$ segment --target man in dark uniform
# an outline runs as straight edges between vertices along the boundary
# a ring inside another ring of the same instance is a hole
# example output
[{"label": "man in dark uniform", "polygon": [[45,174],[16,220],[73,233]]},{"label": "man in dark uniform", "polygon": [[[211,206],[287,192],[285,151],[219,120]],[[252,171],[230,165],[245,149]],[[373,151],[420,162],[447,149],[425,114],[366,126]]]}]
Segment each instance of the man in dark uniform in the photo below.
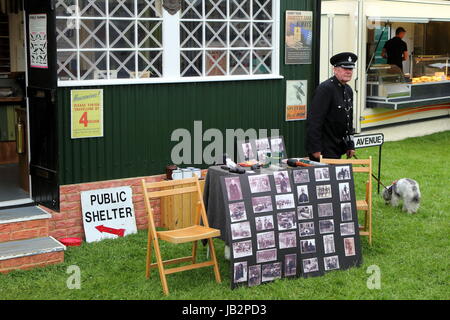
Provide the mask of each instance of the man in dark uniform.
[{"label": "man in dark uniform", "polygon": [[355,154],[353,138],[354,131],[353,124],[353,91],[347,83],[351,80],[357,57],[354,53],[344,52],[331,57],[330,62],[334,67],[334,76],[320,84],[317,88],[308,112],[306,127],[306,143],[307,151],[311,160],[315,161],[319,161],[321,155],[325,158],[332,158],[339,159],[345,153],[350,159]]},{"label": "man in dark uniform", "polygon": [[395,65],[399,67],[403,72],[403,61],[407,59],[408,57],[407,45],[406,42],[402,40],[406,34],[406,30],[404,28],[400,27],[396,29],[396,36],[386,42],[383,48],[382,53],[382,57],[387,59],[387,63],[391,65]]}]

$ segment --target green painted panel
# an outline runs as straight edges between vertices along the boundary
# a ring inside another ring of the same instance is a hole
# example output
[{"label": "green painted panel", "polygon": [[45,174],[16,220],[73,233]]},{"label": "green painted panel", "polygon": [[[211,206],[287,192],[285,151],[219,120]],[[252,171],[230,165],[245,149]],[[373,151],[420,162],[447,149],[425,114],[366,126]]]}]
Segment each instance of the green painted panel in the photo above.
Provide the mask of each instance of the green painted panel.
[{"label": "green painted panel", "polygon": [[[171,142],[171,135],[174,130],[182,127],[194,133],[194,121],[202,121],[202,131],[212,128],[220,129],[224,134],[226,129],[279,129],[285,140],[289,156],[304,156],[304,139],[305,121],[285,122],[286,80],[308,80],[308,102],[314,89],[315,75],[318,67],[317,54],[313,52],[313,63],[309,65],[284,65],[284,40],[285,10],[314,10],[314,0],[289,0],[281,2],[280,70],[285,79],[165,84],[148,84],[104,86],[104,122],[104,138],[70,139],[70,90],[78,88],[58,88],[59,123],[60,184],[67,184],[159,174],[164,173],[166,165],[171,163],[171,150],[179,142]],[[207,165],[193,165],[205,168]],[[204,142],[204,147],[211,142]]]}]

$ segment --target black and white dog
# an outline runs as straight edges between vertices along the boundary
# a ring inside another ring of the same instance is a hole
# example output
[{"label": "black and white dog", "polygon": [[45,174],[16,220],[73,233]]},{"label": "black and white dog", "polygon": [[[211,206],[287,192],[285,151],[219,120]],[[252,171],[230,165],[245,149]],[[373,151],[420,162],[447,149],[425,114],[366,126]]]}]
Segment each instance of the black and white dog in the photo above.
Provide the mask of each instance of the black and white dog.
[{"label": "black and white dog", "polygon": [[420,201],[421,195],[419,185],[415,180],[407,178],[403,178],[396,181],[391,185],[384,189],[382,196],[386,203],[394,207],[398,206],[403,199],[403,207],[402,209],[408,213],[416,213],[420,206]]}]

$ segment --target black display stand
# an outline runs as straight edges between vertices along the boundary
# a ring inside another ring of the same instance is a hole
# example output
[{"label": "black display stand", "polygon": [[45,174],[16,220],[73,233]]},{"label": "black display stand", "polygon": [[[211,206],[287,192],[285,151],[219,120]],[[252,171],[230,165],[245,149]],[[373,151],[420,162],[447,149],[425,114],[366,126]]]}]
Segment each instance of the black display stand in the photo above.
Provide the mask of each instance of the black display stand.
[{"label": "black display stand", "polygon": [[351,165],[334,166],[334,165],[312,167],[288,168],[284,170],[265,173],[220,177],[227,212],[226,216],[227,226],[231,239],[230,250],[231,288],[242,285],[252,286],[286,277],[304,277],[319,276],[329,271],[359,266],[362,261],[353,177]]}]

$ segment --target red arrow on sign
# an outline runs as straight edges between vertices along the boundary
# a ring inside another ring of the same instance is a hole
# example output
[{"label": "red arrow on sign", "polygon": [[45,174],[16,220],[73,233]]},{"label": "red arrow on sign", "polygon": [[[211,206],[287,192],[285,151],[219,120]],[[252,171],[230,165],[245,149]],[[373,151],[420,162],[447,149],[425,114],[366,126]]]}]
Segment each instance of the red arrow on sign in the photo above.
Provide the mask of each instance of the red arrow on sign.
[{"label": "red arrow on sign", "polygon": [[104,225],[100,225],[95,227],[98,231],[103,233],[104,232],[117,235],[120,237],[123,237],[124,235],[125,229],[118,229],[106,227]]}]

